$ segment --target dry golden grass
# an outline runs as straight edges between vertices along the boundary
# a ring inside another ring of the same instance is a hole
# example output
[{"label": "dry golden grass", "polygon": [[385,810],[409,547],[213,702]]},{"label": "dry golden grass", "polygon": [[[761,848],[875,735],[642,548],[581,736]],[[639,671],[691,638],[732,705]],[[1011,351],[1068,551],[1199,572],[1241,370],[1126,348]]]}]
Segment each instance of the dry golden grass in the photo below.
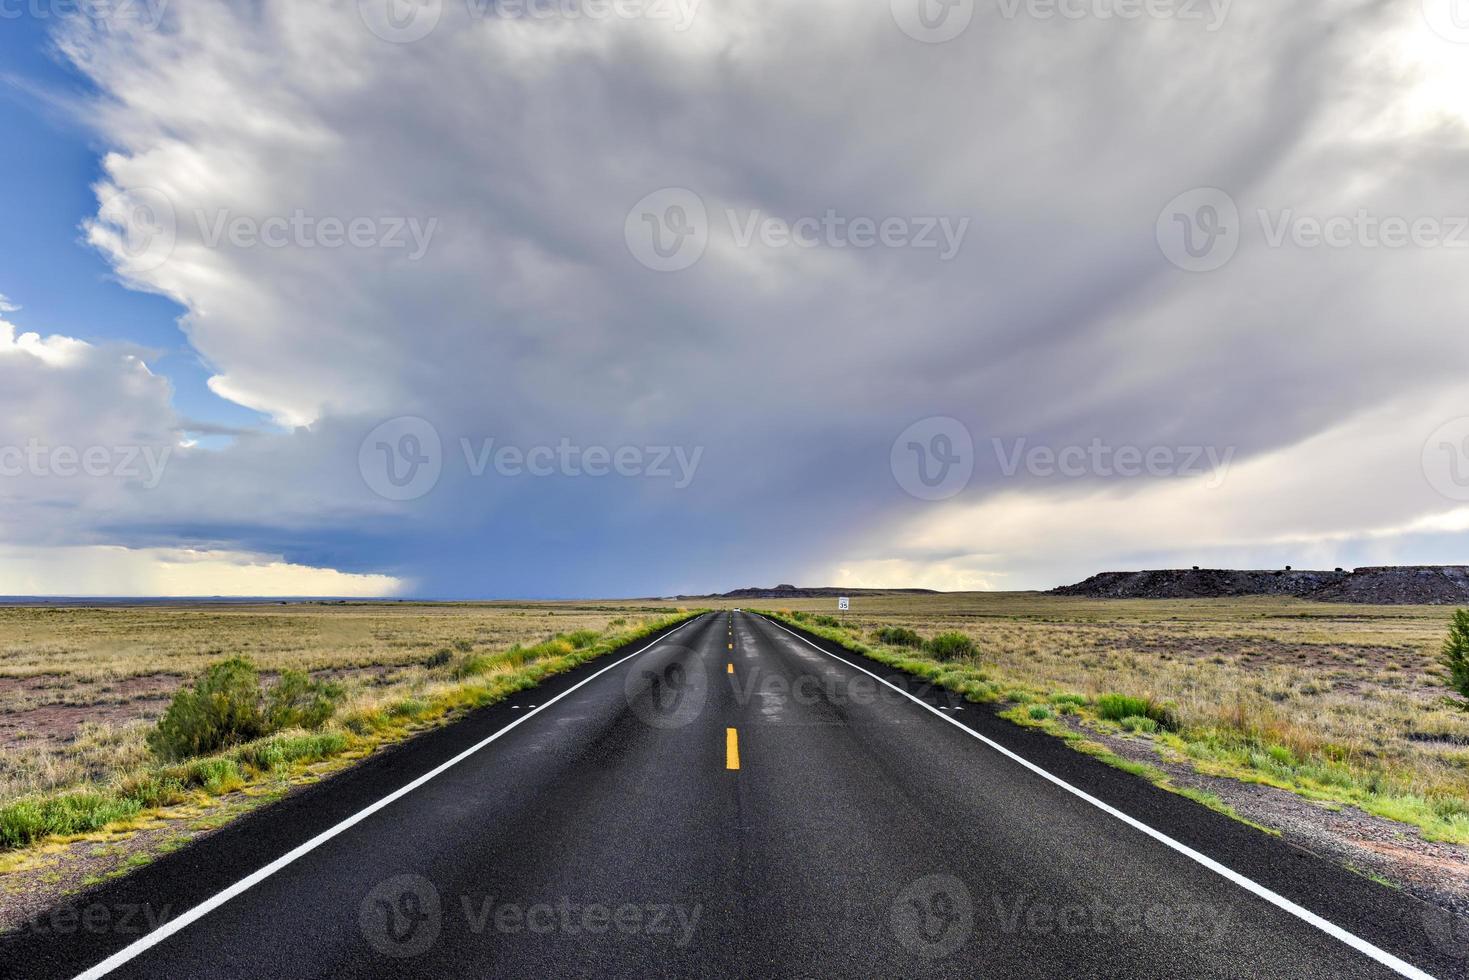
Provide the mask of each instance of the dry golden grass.
[{"label": "dry golden grass", "polygon": [[[1202,771],[1285,786],[1308,795],[1366,805],[1370,811],[1411,821],[1442,839],[1469,841],[1469,712],[1450,706],[1437,658],[1452,610],[1440,607],[1373,607],[1271,598],[1195,600],[1093,600],[1030,594],[950,594],[938,596],[858,596],[843,620],[853,635],[873,646],[873,630],[886,625],[908,626],[927,637],[946,630],[963,631],[978,643],[977,664],[1001,700],[1022,700],[1072,692],[1094,699],[1104,693],[1123,693],[1173,704],[1180,733],[1158,737],[1159,744],[1192,762]],[[783,608],[836,615],[834,599],[779,602]]]},{"label": "dry golden grass", "polygon": [[100,608],[0,608],[0,801],[28,793],[105,781],[148,760],[142,734],[162,714],[172,694],[213,662],[235,654],[248,657],[267,674],[291,668],[334,678],[346,687],[348,711],[436,693],[450,684],[422,665],[436,651],[449,648],[457,658],[470,651],[491,653],[582,629],[600,632],[662,612],[642,604],[451,604],[363,603],[356,604],[238,605]]}]

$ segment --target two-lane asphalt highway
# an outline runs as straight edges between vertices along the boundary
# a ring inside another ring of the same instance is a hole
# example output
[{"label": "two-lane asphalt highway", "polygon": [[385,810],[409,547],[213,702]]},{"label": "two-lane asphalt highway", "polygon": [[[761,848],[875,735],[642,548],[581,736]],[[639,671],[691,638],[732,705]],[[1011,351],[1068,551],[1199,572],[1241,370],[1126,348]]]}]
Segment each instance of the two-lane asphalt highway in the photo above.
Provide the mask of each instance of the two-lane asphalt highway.
[{"label": "two-lane asphalt highway", "polygon": [[[28,933],[0,946],[7,976],[217,977],[866,976],[1306,977],[1361,978],[1443,972],[1448,958],[1426,938],[1415,902],[1032,734],[1009,729],[983,708],[918,688],[895,673],[845,656],[751,613],[714,613],[515,698],[269,809],[84,898],[88,906],[168,908],[172,925],[143,936],[115,930]],[[1042,771],[1009,756],[1009,745]]]}]

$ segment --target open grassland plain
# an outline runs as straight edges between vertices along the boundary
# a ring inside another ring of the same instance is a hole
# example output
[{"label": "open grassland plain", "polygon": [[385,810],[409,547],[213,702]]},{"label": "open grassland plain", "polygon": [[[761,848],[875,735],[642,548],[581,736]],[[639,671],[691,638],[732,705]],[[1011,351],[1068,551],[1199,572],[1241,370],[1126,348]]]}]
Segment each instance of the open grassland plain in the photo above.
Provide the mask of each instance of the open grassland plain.
[{"label": "open grassland plain", "polygon": [[1439,657],[1452,609],[1423,606],[1351,606],[1262,597],[1190,600],[1091,600],[1032,594],[975,594],[854,597],[852,610],[838,615],[834,599],[749,600],[804,628],[1000,710],[1012,721],[1046,730],[1089,753],[1340,860],[1360,871],[1462,911],[1469,909],[1469,712],[1452,704]]},{"label": "open grassland plain", "polygon": [[[18,925],[68,892],[127,871],[305,783],[314,782],[388,744],[514,694],[690,614],[670,606],[624,603],[447,604],[359,603],[0,608],[0,931]],[[294,675],[329,702],[327,718],[261,728],[203,752],[162,752],[148,741],[178,691],[191,687],[204,672],[233,658],[245,658],[258,673],[246,690],[266,697]]]}]

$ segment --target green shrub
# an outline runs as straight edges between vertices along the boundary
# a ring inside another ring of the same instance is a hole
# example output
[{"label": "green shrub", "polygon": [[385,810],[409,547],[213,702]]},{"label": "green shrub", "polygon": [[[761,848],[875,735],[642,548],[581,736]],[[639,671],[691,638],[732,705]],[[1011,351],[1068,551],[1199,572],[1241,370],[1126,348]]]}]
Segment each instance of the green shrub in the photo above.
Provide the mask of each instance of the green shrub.
[{"label": "green shrub", "polygon": [[977,651],[973,640],[962,632],[944,632],[927,641],[924,647],[931,656],[940,661],[947,661],[975,656]]},{"label": "green shrub", "polygon": [[1140,732],[1153,733],[1158,731],[1159,727],[1158,722],[1148,716],[1130,715],[1120,719],[1120,724],[1127,732]]},{"label": "green shrub", "polygon": [[162,718],[147,736],[148,747],[160,758],[177,762],[246,743],[287,728],[320,728],[335,711],[343,692],[337,684],[313,679],[300,671],[286,670],[268,693],[261,690],[259,673],[249,660],[236,657],[209,666],[193,686],[177,692]]},{"label": "green shrub", "polygon": [[836,617],[829,615],[816,615],[811,618],[811,622],[815,625],[825,627],[834,628],[838,628],[843,625],[842,621]]},{"label": "green shrub", "polygon": [[339,685],[326,681],[314,680],[301,671],[285,670],[266,698],[266,731],[271,732],[292,728],[312,730],[319,728],[334,714],[343,692]]},{"label": "green shrub", "polygon": [[423,662],[423,666],[429,669],[435,669],[447,666],[453,659],[453,651],[449,648],[445,647],[438,650]]},{"label": "green shrub", "polygon": [[155,754],[166,759],[183,759],[211,752],[258,738],[267,732],[258,672],[250,661],[237,657],[211,665],[192,688],[179,691],[156,726],[147,736],[147,743]]},{"label": "green shrub", "polygon": [[1084,706],[1087,702],[1087,698],[1083,695],[1071,693],[1057,693],[1050,696],[1050,701],[1058,706],[1063,705],[1070,705],[1075,707]]},{"label": "green shrub", "polygon": [[1469,610],[1461,609],[1455,611],[1450,624],[1448,636],[1444,643],[1441,662],[1449,674],[1448,683],[1465,700],[1461,702],[1461,707],[1469,708]]},{"label": "green shrub", "polygon": [[888,626],[877,630],[874,636],[877,641],[892,646],[910,648],[917,648],[923,646],[923,639],[917,632],[909,628]]},{"label": "green shrub", "polygon": [[1045,706],[1035,705],[1028,709],[1029,717],[1034,720],[1045,720],[1051,717],[1050,711]]}]

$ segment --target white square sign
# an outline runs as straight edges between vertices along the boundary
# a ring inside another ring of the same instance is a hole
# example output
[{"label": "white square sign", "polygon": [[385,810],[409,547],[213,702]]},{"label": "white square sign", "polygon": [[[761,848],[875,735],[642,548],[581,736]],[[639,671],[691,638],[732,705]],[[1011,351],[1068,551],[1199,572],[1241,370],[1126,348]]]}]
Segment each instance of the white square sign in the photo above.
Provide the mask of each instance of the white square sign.
[{"label": "white square sign", "polygon": [[849,597],[838,597],[838,607],[839,611],[848,611],[850,608],[850,601]]}]

